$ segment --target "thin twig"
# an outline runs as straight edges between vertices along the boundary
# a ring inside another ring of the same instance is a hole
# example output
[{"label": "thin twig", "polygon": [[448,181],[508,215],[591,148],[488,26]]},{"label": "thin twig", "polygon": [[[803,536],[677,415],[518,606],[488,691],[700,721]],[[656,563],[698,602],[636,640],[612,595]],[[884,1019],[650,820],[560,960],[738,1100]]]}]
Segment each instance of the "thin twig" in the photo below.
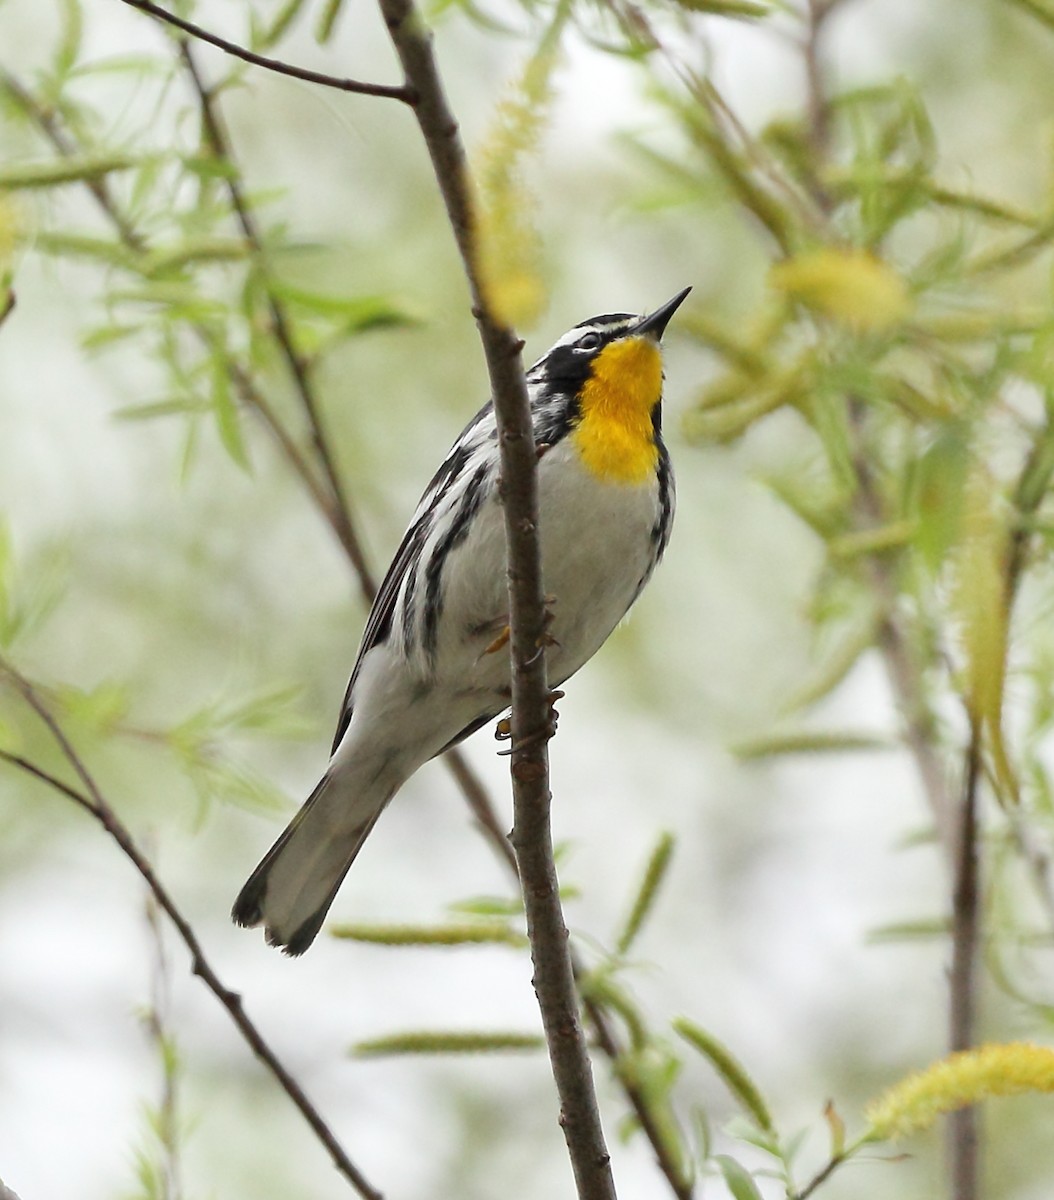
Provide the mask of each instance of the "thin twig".
[{"label": "thin twig", "polygon": [[13,289],[8,289],[0,305],[0,326],[4,323],[14,310],[16,306],[16,295]]},{"label": "thin twig", "polygon": [[194,39],[208,43],[241,60],[277,73],[315,84],[347,92],[395,100],[411,105],[416,101],[412,90],[406,87],[375,84],[334,76],[304,68],[256,53],[208,31],[201,27],[170,12],[149,0],[122,0],[122,2],[180,30]]},{"label": "thin twig", "polygon": [[560,1115],[580,1200],[613,1200],[615,1191],[581,1022],[552,849],[547,735],[550,724],[545,656],[537,652],[545,637],[545,612],[540,563],[535,444],[518,338],[491,313],[477,269],[469,179],[463,146],[441,82],[425,22],[412,0],[380,0],[380,7],[410,87],[418,94],[415,111],[461,257],[485,354],[499,428],[508,570],[511,636],[514,830],[513,836],[531,944],[535,988],[561,1107]]},{"label": "thin twig", "polygon": [[383,1196],[357,1168],[306,1093],[275,1054],[255,1024],[246,1015],[240,995],[226,988],[211,966],[194,931],[130,833],[102,793],[86,765],[30,682],[8,662],[0,657],[0,671],[43,723],[82,786],[74,787],[17,754],[0,749],[0,759],[42,781],[77,804],[98,821],[137,870],[157,903],[172,922],[190,955],[192,971],[222,1005],[249,1046],[285,1092],[329,1154],[337,1170],[365,1200],[383,1200]]},{"label": "thin twig", "polygon": [[[979,957],[981,909],[978,807],[978,787],[981,771],[981,723],[976,717],[971,723],[959,812],[958,835],[952,910],[952,960],[950,973],[949,1050],[954,1053],[974,1046],[977,1014],[977,974]],[[977,1109],[971,1106],[952,1113],[948,1119],[948,1151],[951,1200],[979,1200],[979,1148]]]},{"label": "thin twig", "polygon": [[[55,111],[40,104],[30,90],[6,69],[0,68],[0,83],[37,126],[60,155],[66,158],[75,157],[79,148],[63,127]],[[82,180],[102,211],[113,225],[123,245],[139,254],[146,251],[146,242],[132,226],[113,199],[105,176]]]},{"label": "thin twig", "polygon": [[[347,528],[347,514],[342,515],[339,506],[279,418],[268,400],[245,369],[233,359],[227,359],[227,371],[236,391],[248,410],[257,415],[321,511],[335,535],[351,557],[351,551],[343,542]],[[49,110],[43,107],[32,93],[9,72],[0,71],[0,83],[25,111],[59,154],[67,158],[77,154],[77,146]],[[138,256],[149,253],[149,243],[124,214],[104,179],[83,181],[125,248]],[[205,325],[191,323],[191,327],[205,346],[211,348],[214,337]],[[368,573],[366,579],[359,577],[365,591],[371,580]],[[372,601],[372,591],[366,597]]]},{"label": "thin twig", "polygon": [[[376,584],[366,560],[351,513],[350,504],[323,426],[319,404],[305,364],[295,347],[291,326],[285,307],[273,287],[263,239],[242,189],[239,171],[233,170],[223,177],[242,233],[260,270],[275,338],[294,384],[295,391],[308,422],[317,455],[332,495],[331,522],[354,568],[368,604],[376,591]],[[234,166],[231,144],[212,92],[205,83],[190,46],[186,39],[178,39],[179,52],[195,91],[201,112],[206,141],[212,154],[220,161]]]},{"label": "thin twig", "polygon": [[150,891],[146,894],[145,915],[150,938],[152,965],[149,1007],[143,1017],[146,1032],[156,1052],[161,1071],[161,1091],[152,1124],[160,1151],[159,1187],[161,1200],[180,1200],[183,1194],[180,1149],[178,1067],[173,1036],[170,1031],[171,1001],[171,967],[164,936],[159,905]]}]

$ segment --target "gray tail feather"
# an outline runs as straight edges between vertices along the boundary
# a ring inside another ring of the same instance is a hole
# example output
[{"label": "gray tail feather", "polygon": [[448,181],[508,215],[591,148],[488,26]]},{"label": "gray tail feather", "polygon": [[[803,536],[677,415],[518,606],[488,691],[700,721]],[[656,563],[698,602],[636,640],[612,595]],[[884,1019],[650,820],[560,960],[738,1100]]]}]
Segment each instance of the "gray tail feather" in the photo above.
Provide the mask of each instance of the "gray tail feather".
[{"label": "gray tail feather", "polygon": [[[328,774],[321,780],[297,814],[257,866],[241,890],[231,910],[232,919],[240,926],[251,927],[264,923],[267,942],[292,956],[303,954],[315,939],[342,883],[355,858],[387,803],[388,796],[381,803],[369,806],[361,822],[335,830],[324,825],[317,833],[308,827],[332,781]],[[294,871],[296,893],[291,897],[276,897],[273,893],[272,873],[281,864],[285,868],[305,840],[309,851],[305,856],[304,869]],[[309,910],[303,914],[303,892],[314,897]],[[278,916],[274,911],[283,907],[289,911]],[[319,901],[319,885],[325,888]]]}]

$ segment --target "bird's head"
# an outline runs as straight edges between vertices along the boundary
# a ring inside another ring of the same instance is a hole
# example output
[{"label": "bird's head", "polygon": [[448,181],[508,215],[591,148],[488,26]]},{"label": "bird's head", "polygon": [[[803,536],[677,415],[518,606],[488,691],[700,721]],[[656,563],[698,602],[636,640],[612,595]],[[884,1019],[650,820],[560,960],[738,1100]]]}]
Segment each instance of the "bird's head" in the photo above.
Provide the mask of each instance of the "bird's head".
[{"label": "bird's head", "polygon": [[601,475],[632,481],[643,479],[654,459],[656,437],[659,431],[662,388],[661,338],[669,321],[691,289],[687,287],[657,309],[643,316],[624,313],[603,314],[586,320],[562,336],[548,352],[531,367],[526,376],[535,390],[536,402],[552,410],[556,437],[571,431],[586,461]]}]

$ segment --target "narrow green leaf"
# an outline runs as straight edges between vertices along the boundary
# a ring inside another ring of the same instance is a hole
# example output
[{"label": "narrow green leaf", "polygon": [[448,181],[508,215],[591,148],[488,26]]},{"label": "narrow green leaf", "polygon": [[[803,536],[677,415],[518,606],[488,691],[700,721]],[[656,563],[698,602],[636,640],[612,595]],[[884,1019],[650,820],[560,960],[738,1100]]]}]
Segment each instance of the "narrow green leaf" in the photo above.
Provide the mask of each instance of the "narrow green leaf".
[{"label": "narrow green leaf", "polygon": [[127,267],[135,261],[126,247],[114,239],[70,232],[43,231],[34,239],[34,247],[42,252],[60,257],[85,258],[111,265]]},{"label": "narrow green leaf", "polygon": [[759,736],[734,743],[730,748],[731,752],[741,759],[750,760],[789,754],[839,753],[865,750],[887,750],[894,747],[894,743],[889,737],[857,731],[817,731],[801,730]]},{"label": "narrow green leaf", "polygon": [[337,20],[344,6],[345,0],[326,0],[317,22],[315,30],[316,41],[320,44],[328,43],[332,35]]},{"label": "narrow green leaf", "polygon": [[78,0],[63,0],[62,7],[63,11],[62,32],[58,44],[53,68],[56,79],[60,81],[66,77],[75,65],[80,53],[83,31],[82,11]]},{"label": "narrow green leaf", "polygon": [[878,616],[872,613],[847,632],[819,665],[815,673],[790,695],[780,709],[785,714],[799,712],[832,693],[846,678],[866,652],[874,646],[878,628]]},{"label": "narrow green leaf", "polygon": [[727,1155],[722,1154],[714,1156],[713,1160],[718,1166],[734,1200],[763,1200],[762,1194],[750,1173],[736,1160]]},{"label": "narrow green leaf", "polygon": [[306,0],[286,0],[268,27],[254,36],[253,48],[257,50],[266,50],[271,48],[279,42],[305,5]]},{"label": "narrow green leaf", "polygon": [[620,955],[626,955],[652,908],[669,866],[675,843],[673,835],[668,832],[662,832],[650,856],[625,924],[617,940],[617,950]]},{"label": "narrow green leaf", "polygon": [[151,276],[196,263],[236,262],[246,259],[252,253],[243,239],[211,237],[189,239],[173,246],[159,248],[150,252],[141,263],[141,269],[145,275]]},{"label": "narrow green leaf", "polygon": [[917,528],[916,522],[909,520],[899,520],[880,527],[853,531],[831,538],[827,544],[828,551],[833,558],[846,559],[864,556],[905,546],[913,539]]},{"label": "narrow green leaf", "polygon": [[363,329],[386,325],[402,325],[411,323],[413,319],[407,310],[381,296],[349,296],[320,292],[292,285],[280,280],[274,279],[269,281],[270,290],[293,307],[315,315],[337,319],[351,324],[356,328]]},{"label": "narrow green leaf", "polygon": [[706,1058],[716,1070],[733,1095],[756,1124],[769,1135],[775,1132],[775,1126],[767,1105],[759,1089],[743,1066],[727,1047],[709,1032],[685,1018],[677,1018],[672,1023],[673,1030]]},{"label": "narrow green leaf", "polygon": [[871,929],[867,935],[867,943],[872,944],[941,939],[948,937],[951,927],[950,918],[944,917],[890,923]]},{"label": "narrow green leaf", "polygon": [[193,412],[197,413],[205,410],[208,406],[196,397],[177,396],[161,400],[132,405],[124,406],[116,410],[114,415],[121,420],[142,420]]},{"label": "narrow green leaf", "polygon": [[142,326],[138,324],[121,324],[114,323],[87,331],[81,339],[80,344],[83,349],[90,352],[100,350],[116,342],[138,335],[142,330]]},{"label": "narrow green leaf", "polygon": [[352,1053],[359,1057],[428,1054],[468,1054],[535,1051],[545,1048],[545,1039],[539,1035],[514,1032],[473,1032],[416,1031],[361,1041],[352,1046]]},{"label": "narrow green leaf", "polygon": [[467,924],[436,926],[345,924],[332,927],[329,932],[337,938],[378,945],[428,947],[488,944],[521,947],[528,946],[528,939],[518,931],[496,921]]},{"label": "narrow green leaf", "polygon": [[483,917],[520,916],[523,912],[523,905],[520,897],[510,898],[494,896],[479,896],[452,903],[448,907],[451,912]]},{"label": "narrow green leaf", "polygon": [[96,182],[111,173],[135,168],[144,160],[140,157],[123,154],[113,153],[94,155],[78,155],[37,163],[14,164],[0,169],[0,188],[9,190],[47,188],[72,183]]},{"label": "narrow green leaf", "polygon": [[251,465],[242,430],[241,415],[233,395],[227,362],[221,349],[217,348],[213,354],[211,362],[211,401],[214,415],[221,442],[233,461],[245,471],[251,473]]},{"label": "narrow green leaf", "polygon": [[738,19],[762,19],[771,15],[773,10],[771,5],[760,0],[674,0],[678,6],[693,12],[698,12]]}]

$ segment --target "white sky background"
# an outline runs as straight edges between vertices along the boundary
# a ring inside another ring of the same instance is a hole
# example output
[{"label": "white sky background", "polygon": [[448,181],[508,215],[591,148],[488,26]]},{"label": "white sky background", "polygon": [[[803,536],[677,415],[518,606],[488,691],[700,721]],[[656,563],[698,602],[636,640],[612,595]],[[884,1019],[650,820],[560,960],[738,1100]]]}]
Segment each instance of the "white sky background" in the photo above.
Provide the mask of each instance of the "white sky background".
[{"label": "white sky background", "polygon": [[[922,824],[915,782],[897,756],[812,761],[744,771],[722,748],[759,709],[770,712],[803,671],[808,649],[797,617],[817,551],[749,476],[781,436],[778,425],[747,450],[695,452],[680,444],[671,419],[681,512],[668,560],[631,622],[572,686],[553,751],[556,836],[574,845],[565,874],[588,889],[568,914],[575,928],[608,939],[658,830],[672,829],[680,842],[671,877],[642,944],[634,986],[657,1025],[683,1012],[724,1038],[760,1077],[788,1131],[812,1123],[808,1159],[822,1159],[820,1108],[853,1082],[835,1074],[839,1046],[892,1072],[942,1052],[944,987],[941,955],[931,948],[865,946],[869,928],[939,911],[945,886],[932,851],[893,852],[896,841]],[[536,1028],[527,964],[509,952],[408,953],[319,942],[303,960],[288,962],[224,920],[233,894],[279,826],[219,810],[198,835],[166,840],[160,868],[204,936],[213,962],[337,1129],[353,1158],[392,1200],[446,1198],[465,1109],[494,1143],[481,1148],[480,1196],[537,1200],[571,1193],[544,1061],[358,1062],[345,1057],[351,1041],[412,1026]],[[193,644],[171,685],[200,700],[251,678],[255,653],[292,669],[303,659],[328,675],[305,681],[335,711],[362,617],[346,615],[346,570],[311,513],[294,523],[251,482],[226,469],[230,492],[219,499],[204,480],[176,483],[176,431],[116,424],[109,414],[154,385],[149,364],[122,376],[75,349],[87,294],[84,274],[28,261],[18,279],[19,309],[0,335],[0,509],[9,512],[17,546],[89,526],[112,528],[113,586],[133,578],[142,528],[152,509],[188,540],[200,526],[203,553],[246,560],[231,570],[274,615],[277,649],[258,641],[266,620],[250,616],[246,635],[231,600],[232,661],[218,664]],[[133,1131],[157,1089],[156,1066],[134,1016],[149,994],[140,888],[129,866],[89,823],[36,792],[29,801],[54,814],[55,844],[42,853],[27,834],[24,869],[11,852],[0,888],[0,1176],[26,1200],[108,1200],[131,1190]],[[225,1015],[187,971],[183,949],[171,944],[174,1026],[188,1070],[187,1196],[245,1196],[247,1164],[258,1160],[260,1194],[348,1195],[317,1146],[255,1072]],[[440,766],[430,766],[401,794],[374,834],[334,910],[342,919],[433,920],[453,898],[506,888]],[[231,120],[246,163],[295,187],[295,219],[308,237],[384,225],[383,207],[356,203],[386,180],[354,178],[356,143],[374,123],[377,101],[319,98],[303,85],[252,78],[261,89],[284,89],[298,122],[317,122],[321,143]],[[707,293],[706,266],[687,245],[680,274],[656,269],[641,218],[596,219],[586,210],[531,355],[590,311],[652,306],[688,282]],[[638,83],[623,65],[578,45],[569,57],[545,162],[563,179],[596,150],[605,174],[620,158],[609,137],[634,122]],[[779,41],[740,24],[709,22],[716,77],[746,121],[757,124],[798,96],[797,59]],[[883,76],[895,69],[917,32],[918,4],[851,3],[833,31],[839,74]],[[368,481],[362,503],[372,553],[380,558],[460,419],[447,412],[425,416],[405,447],[406,478]],[[453,20],[438,35],[455,103],[470,135],[486,122],[464,109],[516,68],[518,43],[499,43],[508,61]],[[92,629],[65,630],[40,672],[92,685],[106,655],[138,665],[144,645],[125,645],[94,591]],[[892,730],[882,671],[867,663],[839,693],[831,724]],[[104,0],[87,4],[91,50],[100,55],[158,44],[151,22]],[[643,1140],[623,1147],[615,1136],[621,1105],[598,1062],[621,1197],[632,1200],[661,1194]],[[935,1176],[924,1165],[898,1177],[895,1167],[861,1167],[823,1193],[830,1198],[884,1194],[921,1200]],[[40,51],[39,4],[9,0],[0,10],[0,61],[19,67]],[[670,336],[668,401],[674,417],[688,404],[699,359]],[[349,75],[394,77],[378,38],[356,49],[350,12],[342,23]],[[325,749],[312,743],[283,760],[281,784],[293,800],[310,788]],[[732,1110],[710,1072],[693,1062],[685,1079],[719,1124]],[[484,732],[469,749],[498,797],[506,796],[505,769]],[[399,257],[391,269],[427,316],[436,293]],[[237,37],[239,6],[226,4],[198,16]],[[336,68],[303,36],[285,54]],[[256,504],[257,520],[224,539],[223,523]],[[381,415],[365,415],[363,442],[390,436]],[[469,322],[460,297],[440,319],[449,330]],[[98,102],[128,103],[122,81],[98,91]],[[397,334],[366,354],[403,355]],[[247,554],[239,542],[248,527],[260,540]],[[769,614],[782,606],[787,622],[773,629]],[[393,173],[410,178],[402,152]]]}]

